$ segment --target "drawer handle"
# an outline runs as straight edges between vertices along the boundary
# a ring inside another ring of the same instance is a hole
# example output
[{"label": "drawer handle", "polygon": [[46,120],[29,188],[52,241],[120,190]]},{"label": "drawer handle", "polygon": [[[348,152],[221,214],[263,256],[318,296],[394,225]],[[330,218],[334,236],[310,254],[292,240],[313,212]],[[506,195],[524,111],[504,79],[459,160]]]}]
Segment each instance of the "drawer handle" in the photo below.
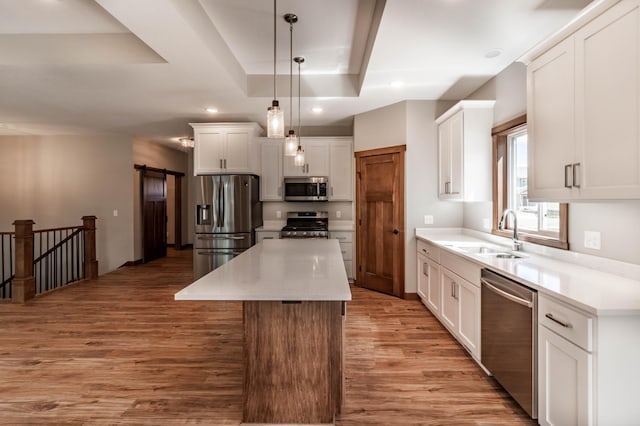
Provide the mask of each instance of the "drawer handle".
[{"label": "drawer handle", "polygon": [[551,313],[547,313],[546,315],[545,313],[545,317],[558,324],[565,328],[572,328],[572,325],[569,323],[564,322],[559,320],[555,318],[554,317]]},{"label": "drawer handle", "polygon": [[336,239],[341,240],[346,240],[346,237],[336,237]]},{"label": "drawer handle", "polygon": [[429,251],[423,248],[422,251],[427,254],[429,254]]}]

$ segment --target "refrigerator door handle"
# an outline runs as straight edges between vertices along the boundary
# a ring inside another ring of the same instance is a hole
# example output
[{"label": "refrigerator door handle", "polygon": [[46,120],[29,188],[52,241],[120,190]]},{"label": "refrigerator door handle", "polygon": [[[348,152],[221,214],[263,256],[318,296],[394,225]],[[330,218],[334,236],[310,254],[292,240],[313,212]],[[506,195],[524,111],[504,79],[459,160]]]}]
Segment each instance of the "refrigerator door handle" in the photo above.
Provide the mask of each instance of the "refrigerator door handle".
[{"label": "refrigerator door handle", "polygon": [[221,180],[221,189],[222,187],[221,194],[221,212],[222,210],[221,217],[221,227],[225,227],[224,219],[226,207],[226,198],[227,182]]},{"label": "refrigerator door handle", "polygon": [[243,236],[222,236],[212,235],[210,236],[198,236],[199,241],[200,240],[243,240],[247,237]]},{"label": "refrigerator door handle", "polygon": [[241,254],[245,251],[243,250],[206,250],[198,249],[197,254],[200,255],[205,256],[209,256],[221,254],[227,254],[237,255]]},{"label": "refrigerator door handle", "polygon": [[222,185],[220,181],[218,181],[217,190],[217,198],[216,202],[217,214],[217,220],[216,224],[217,228],[222,226],[221,213],[222,209],[221,208],[221,198],[223,194],[222,191]]}]

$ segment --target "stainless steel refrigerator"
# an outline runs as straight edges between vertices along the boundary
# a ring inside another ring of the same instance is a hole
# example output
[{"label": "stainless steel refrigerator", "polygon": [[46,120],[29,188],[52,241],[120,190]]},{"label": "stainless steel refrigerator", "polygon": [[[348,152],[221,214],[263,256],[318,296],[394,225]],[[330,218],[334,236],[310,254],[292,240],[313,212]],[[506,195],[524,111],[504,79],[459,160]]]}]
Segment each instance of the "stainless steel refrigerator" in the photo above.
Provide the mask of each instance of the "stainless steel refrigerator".
[{"label": "stainless steel refrigerator", "polygon": [[262,205],[259,199],[259,177],[254,175],[208,175],[196,177],[196,220],[194,244],[194,279],[198,279],[204,275],[232,259],[255,244],[255,229],[263,224],[262,217]]}]

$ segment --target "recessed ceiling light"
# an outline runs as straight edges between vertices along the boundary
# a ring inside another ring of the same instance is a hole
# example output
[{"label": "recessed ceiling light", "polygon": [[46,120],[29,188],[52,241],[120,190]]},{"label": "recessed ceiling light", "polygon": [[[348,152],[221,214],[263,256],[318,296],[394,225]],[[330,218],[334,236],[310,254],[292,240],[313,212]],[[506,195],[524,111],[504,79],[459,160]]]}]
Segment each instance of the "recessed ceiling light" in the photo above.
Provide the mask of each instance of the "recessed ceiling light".
[{"label": "recessed ceiling light", "polygon": [[395,80],[397,81],[392,81],[390,84],[390,86],[396,88],[404,86],[404,82],[403,81]]},{"label": "recessed ceiling light", "polygon": [[502,49],[496,48],[495,49],[491,49],[486,52],[485,54],[485,58],[491,59],[500,56],[502,53]]},{"label": "recessed ceiling light", "polygon": [[218,109],[217,108],[213,108],[209,107],[211,108],[205,108],[206,112],[210,113],[214,114],[212,113],[217,113],[218,111]]},{"label": "recessed ceiling light", "polygon": [[323,112],[323,108],[321,107],[314,107],[311,109],[313,113],[319,113]]}]

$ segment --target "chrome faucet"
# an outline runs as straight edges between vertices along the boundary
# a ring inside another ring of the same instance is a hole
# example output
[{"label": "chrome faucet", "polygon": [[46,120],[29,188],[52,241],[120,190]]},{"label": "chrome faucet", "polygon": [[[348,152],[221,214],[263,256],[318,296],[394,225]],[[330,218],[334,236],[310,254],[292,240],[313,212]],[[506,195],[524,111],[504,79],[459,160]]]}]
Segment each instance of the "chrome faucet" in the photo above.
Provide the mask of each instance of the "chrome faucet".
[{"label": "chrome faucet", "polygon": [[513,250],[518,251],[522,248],[522,243],[518,239],[517,216],[513,210],[509,209],[505,209],[500,220],[498,227],[499,230],[504,230],[505,228],[507,216],[510,214],[513,216]]}]

